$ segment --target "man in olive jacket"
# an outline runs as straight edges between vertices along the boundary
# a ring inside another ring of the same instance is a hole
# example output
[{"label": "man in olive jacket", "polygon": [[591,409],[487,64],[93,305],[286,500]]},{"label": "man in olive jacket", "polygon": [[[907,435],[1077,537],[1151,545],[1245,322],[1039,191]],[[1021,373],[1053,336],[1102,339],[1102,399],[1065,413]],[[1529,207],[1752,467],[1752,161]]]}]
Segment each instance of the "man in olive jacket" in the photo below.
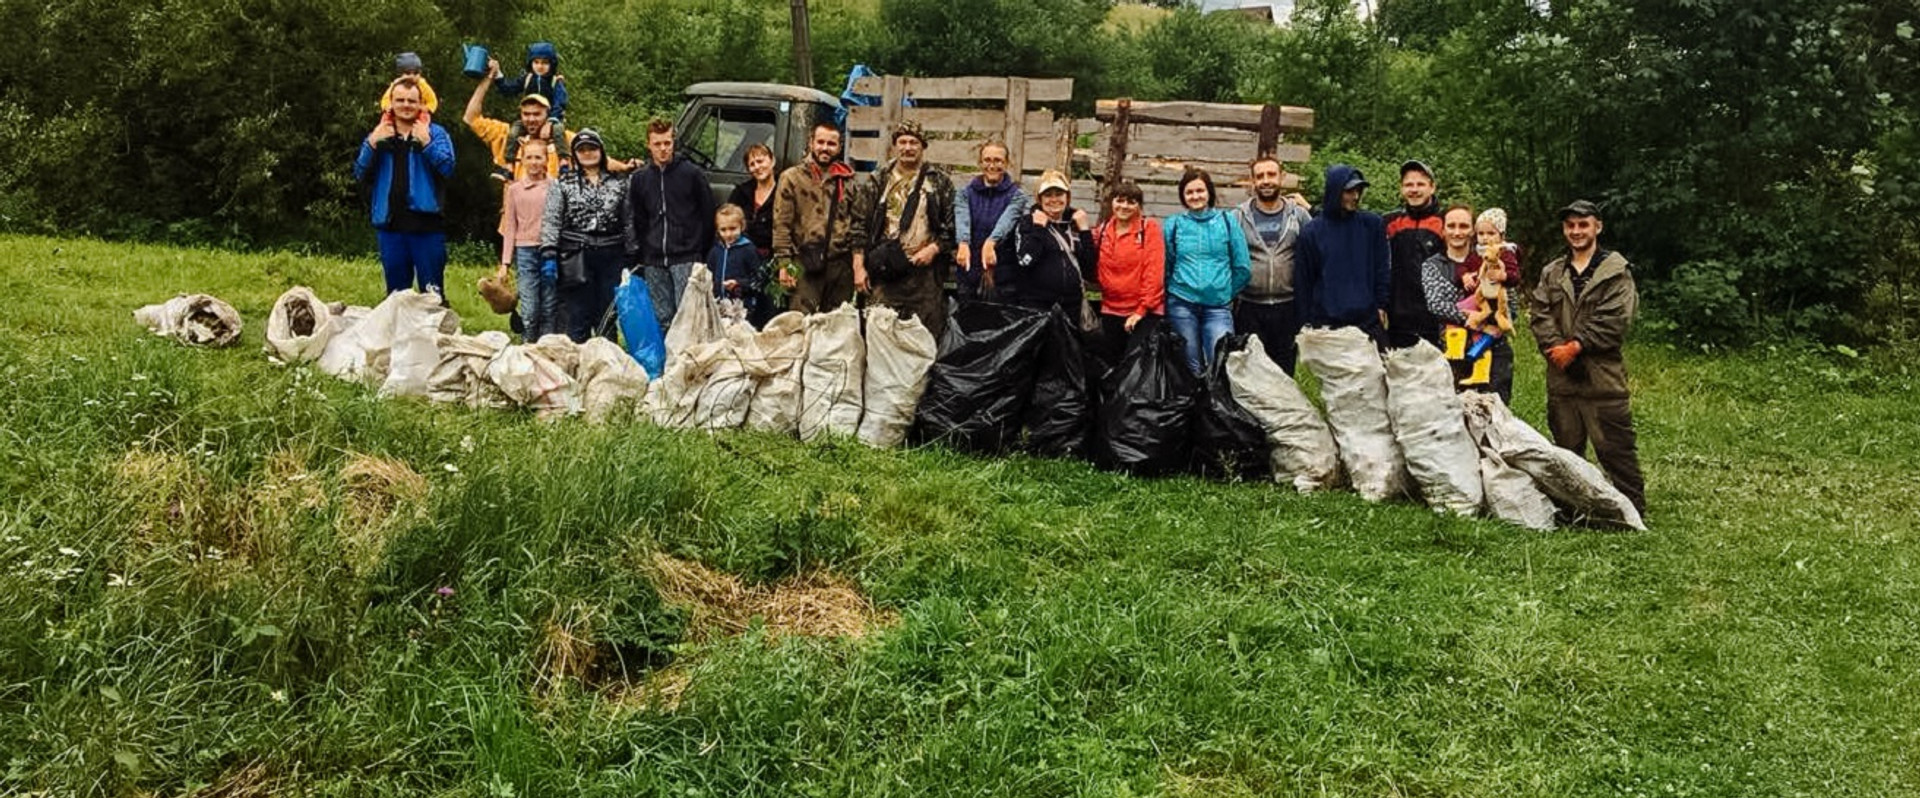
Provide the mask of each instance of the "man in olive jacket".
[{"label": "man in olive jacket", "polygon": [[856,286],[870,290],[873,303],[895,309],[902,317],[916,317],[937,339],[945,327],[943,286],[956,245],[952,183],[946,172],[924,161],[925,139],[920,126],[911,120],[899,124],[892,133],[894,160],[881,169],[861,177],[855,188],[852,219],[855,248],[852,254]]},{"label": "man in olive jacket", "polygon": [[1638,458],[1622,345],[1637,307],[1637,292],[1629,263],[1623,255],[1600,247],[1596,240],[1603,226],[1598,207],[1581,199],[1563,208],[1560,215],[1569,253],[1547,265],[1532,293],[1531,330],[1547,359],[1548,423],[1556,444],[1584,456],[1589,441],[1606,476],[1641,512],[1645,513],[1644,484]]},{"label": "man in olive jacket", "polygon": [[841,131],[831,122],[820,122],[810,132],[809,159],[788,169],[779,176],[774,196],[772,253],[779,283],[790,292],[790,309],[804,313],[828,312],[853,299],[856,282],[853,261],[856,246],[852,232],[854,171],[841,158]]}]

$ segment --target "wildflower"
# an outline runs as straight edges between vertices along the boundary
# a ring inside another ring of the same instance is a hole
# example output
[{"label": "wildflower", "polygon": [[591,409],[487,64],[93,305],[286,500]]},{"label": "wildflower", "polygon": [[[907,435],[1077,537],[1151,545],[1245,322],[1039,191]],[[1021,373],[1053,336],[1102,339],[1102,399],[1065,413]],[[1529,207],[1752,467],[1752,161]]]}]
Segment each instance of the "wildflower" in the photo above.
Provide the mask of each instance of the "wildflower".
[{"label": "wildflower", "polygon": [[70,547],[60,547],[58,550],[60,554],[70,557],[80,557],[80,552]]},{"label": "wildflower", "polygon": [[287,696],[284,690],[278,689],[270,691],[270,699],[277,703],[287,703]]},{"label": "wildflower", "polygon": [[451,597],[455,594],[455,590],[449,586],[440,586],[435,591],[436,595],[445,598]]},{"label": "wildflower", "polygon": [[130,585],[129,581],[123,574],[108,574],[107,587],[126,587]]},{"label": "wildflower", "polygon": [[474,451],[476,447],[476,443],[471,435],[466,435],[459,441],[459,446],[462,451],[470,453]]},{"label": "wildflower", "polygon": [[459,469],[454,463],[444,463],[443,467],[445,471],[451,474],[455,474],[459,473]]}]

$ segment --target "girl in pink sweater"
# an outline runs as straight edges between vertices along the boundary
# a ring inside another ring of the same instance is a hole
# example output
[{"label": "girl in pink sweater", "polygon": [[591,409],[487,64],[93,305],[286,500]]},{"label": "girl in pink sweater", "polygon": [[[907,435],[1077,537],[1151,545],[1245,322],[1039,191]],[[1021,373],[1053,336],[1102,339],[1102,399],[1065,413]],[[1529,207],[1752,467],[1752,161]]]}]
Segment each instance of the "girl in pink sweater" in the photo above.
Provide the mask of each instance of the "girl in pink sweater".
[{"label": "girl in pink sweater", "polygon": [[501,264],[516,269],[519,314],[523,323],[524,339],[531,342],[546,334],[563,332],[558,323],[557,279],[542,272],[539,250],[543,215],[550,185],[545,162],[549,154],[543,142],[527,142],[520,154],[521,162],[526,166],[524,178],[510,183],[505,190],[500,228],[502,240]]}]

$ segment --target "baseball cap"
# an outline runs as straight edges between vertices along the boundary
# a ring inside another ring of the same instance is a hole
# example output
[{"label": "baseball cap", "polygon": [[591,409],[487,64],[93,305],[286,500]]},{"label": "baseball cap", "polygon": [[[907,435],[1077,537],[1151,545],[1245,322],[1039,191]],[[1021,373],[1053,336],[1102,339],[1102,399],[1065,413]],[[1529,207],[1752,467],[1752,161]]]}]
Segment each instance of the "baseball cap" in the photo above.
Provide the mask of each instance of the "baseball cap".
[{"label": "baseball cap", "polygon": [[1069,182],[1065,175],[1057,170],[1046,170],[1040,176],[1036,195],[1045,193],[1050,190],[1071,191]]},{"label": "baseball cap", "polygon": [[546,97],[538,93],[529,93],[520,100],[520,105],[524,105],[530,103],[536,103],[544,107],[551,108],[551,101]]},{"label": "baseball cap", "polygon": [[1428,165],[1419,160],[1407,160],[1400,165],[1399,170],[1400,177],[1404,177],[1409,171],[1418,171],[1426,175],[1430,181],[1434,179],[1434,172]]},{"label": "baseball cap", "polygon": [[594,128],[583,128],[575,134],[571,140],[571,147],[575,152],[584,147],[601,150],[605,149],[601,136]]},{"label": "baseball cap", "polygon": [[1560,210],[1558,215],[1560,219],[1564,220],[1569,217],[1587,217],[1600,218],[1601,214],[1598,206],[1590,201],[1581,199],[1571,202]]}]

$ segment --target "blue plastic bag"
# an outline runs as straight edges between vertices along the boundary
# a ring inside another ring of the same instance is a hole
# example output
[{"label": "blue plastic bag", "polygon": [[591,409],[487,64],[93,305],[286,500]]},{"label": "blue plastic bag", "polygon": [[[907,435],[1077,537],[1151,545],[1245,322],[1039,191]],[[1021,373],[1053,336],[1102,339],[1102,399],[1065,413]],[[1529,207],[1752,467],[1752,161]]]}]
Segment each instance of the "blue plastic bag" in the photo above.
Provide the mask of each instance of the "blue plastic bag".
[{"label": "blue plastic bag", "polygon": [[664,369],[667,353],[662,330],[657,318],[646,282],[626,271],[616,291],[615,303],[621,334],[628,352],[646,371],[650,380],[659,379]]}]

